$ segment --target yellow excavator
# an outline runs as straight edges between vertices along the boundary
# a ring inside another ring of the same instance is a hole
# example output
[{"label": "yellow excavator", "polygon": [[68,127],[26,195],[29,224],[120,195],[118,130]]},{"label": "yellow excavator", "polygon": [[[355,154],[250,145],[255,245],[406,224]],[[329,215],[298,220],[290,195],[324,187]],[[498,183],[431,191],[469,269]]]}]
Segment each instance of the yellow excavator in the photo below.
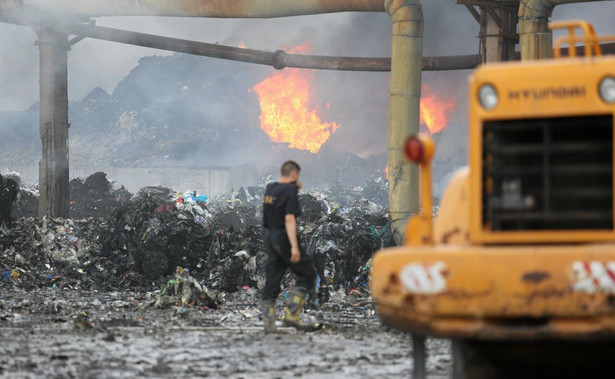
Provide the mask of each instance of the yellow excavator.
[{"label": "yellow excavator", "polygon": [[[558,377],[615,377],[615,280],[614,163],[615,57],[602,55],[600,41],[615,40],[615,36],[597,36],[592,25],[583,21],[550,23],[550,27],[568,29],[568,35],[559,38],[554,45],[554,59],[486,64],[475,70],[469,78],[469,165],[455,174],[444,193],[437,217],[432,219],[431,160],[435,152],[434,141],[423,135],[410,136],[405,145],[406,158],[420,166],[422,213],[412,217],[407,224],[405,245],[381,250],[375,254],[371,271],[371,289],[378,313],[385,324],[413,333],[414,377],[425,376],[425,336],[452,338],[453,363],[452,376],[456,378]],[[563,44],[569,44],[568,55],[562,56]],[[576,53],[579,42],[584,53]]]}]

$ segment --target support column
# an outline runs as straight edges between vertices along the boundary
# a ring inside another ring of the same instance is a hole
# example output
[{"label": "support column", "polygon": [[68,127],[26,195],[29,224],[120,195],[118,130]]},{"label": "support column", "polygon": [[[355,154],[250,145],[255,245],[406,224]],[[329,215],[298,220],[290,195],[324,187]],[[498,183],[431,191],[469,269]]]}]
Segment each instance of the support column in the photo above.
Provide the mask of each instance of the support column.
[{"label": "support column", "polygon": [[483,62],[493,62],[502,61],[503,50],[501,32],[501,28],[497,21],[490,12],[483,10],[481,23],[485,23],[481,26],[482,32],[484,29],[484,51]]},{"label": "support column", "polygon": [[[407,218],[419,210],[419,200],[418,169],[417,165],[407,163],[404,158],[403,147],[406,138],[419,132],[419,109],[422,73],[423,19],[421,4],[419,0],[385,0],[385,10],[391,15],[393,24],[391,66],[391,81],[388,132],[389,210],[393,237],[396,244],[401,244],[404,236]],[[431,212],[431,209],[423,211]]]},{"label": "support column", "polygon": [[40,193],[38,214],[39,218],[48,217],[69,217],[69,198],[68,113],[67,79],[68,43],[68,33],[56,30],[49,26],[45,26],[36,31],[39,37],[40,65],[40,133],[42,144],[42,157],[39,164],[39,189]]},{"label": "support column", "polygon": [[[519,9],[519,26],[520,44],[521,60],[530,60],[552,58],[552,34],[548,27],[548,22],[553,10],[555,1],[543,0],[525,0],[521,2]],[[559,4],[564,1],[558,1]]]},{"label": "support column", "polygon": [[481,59],[482,63],[513,60],[515,55],[515,48],[519,38],[516,32],[517,18],[517,9],[512,4],[503,4],[492,4],[481,6],[480,17],[473,7],[469,8],[475,11],[473,15],[478,18],[480,25]]}]

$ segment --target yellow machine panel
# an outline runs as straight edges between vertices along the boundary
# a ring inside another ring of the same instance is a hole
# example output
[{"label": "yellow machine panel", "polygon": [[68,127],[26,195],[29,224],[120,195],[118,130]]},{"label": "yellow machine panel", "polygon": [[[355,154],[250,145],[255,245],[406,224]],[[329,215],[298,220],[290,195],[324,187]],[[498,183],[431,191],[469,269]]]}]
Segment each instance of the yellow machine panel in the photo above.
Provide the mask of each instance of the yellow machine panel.
[{"label": "yellow machine panel", "polygon": [[[470,77],[470,174],[471,240],[476,243],[530,243],[600,241],[615,240],[615,228],[613,222],[613,116],[615,104],[606,102],[600,95],[600,85],[603,80],[615,77],[615,57],[584,57],[516,63],[493,64],[481,67]],[[494,90],[499,101],[493,108],[487,109],[481,104],[479,93],[486,88]]]},{"label": "yellow machine panel", "polygon": [[[579,27],[586,31],[587,56],[484,65],[476,70],[469,79],[469,166],[455,175],[444,193],[437,218],[432,220],[430,211],[414,216],[408,223],[405,246],[379,251],[374,257],[371,274],[371,289],[378,313],[387,324],[416,333],[463,338],[500,339],[568,338],[583,339],[615,335],[615,199],[614,168],[615,58],[602,56],[592,27],[582,22],[559,25],[570,30]],[[423,209],[431,209],[431,142],[424,137],[414,136],[406,144],[406,157],[420,165]],[[573,44],[581,39],[571,34],[567,41]]]},{"label": "yellow machine panel", "polygon": [[377,301],[379,314],[384,321],[399,328],[427,334],[489,338],[515,338],[544,336],[559,337],[615,332],[615,244],[595,244],[595,245],[499,247],[440,247],[436,250],[428,247],[400,247],[374,256],[372,276],[372,294]]}]

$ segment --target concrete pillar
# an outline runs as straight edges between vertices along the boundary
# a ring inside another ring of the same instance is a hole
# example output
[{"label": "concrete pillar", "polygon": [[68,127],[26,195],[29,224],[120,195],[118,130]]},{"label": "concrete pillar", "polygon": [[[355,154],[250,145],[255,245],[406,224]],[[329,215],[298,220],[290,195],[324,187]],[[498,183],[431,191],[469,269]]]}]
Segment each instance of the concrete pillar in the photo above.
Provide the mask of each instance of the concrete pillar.
[{"label": "concrete pillar", "polygon": [[555,3],[568,2],[573,2],[565,0],[561,1],[549,0],[525,0],[520,3],[518,15],[519,17],[519,28],[521,60],[530,60],[552,58],[552,34],[548,27],[548,22],[553,10]]},{"label": "concrete pillar", "polygon": [[414,164],[409,164],[404,160],[403,146],[406,138],[419,132],[419,107],[421,90],[422,70],[423,24],[422,8],[419,0],[385,0],[385,10],[392,16],[393,28],[392,36],[391,81],[389,111],[388,134],[389,212],[391,219],[391,230],[396,244],[401,244],[405,233],[407,218],[419,211],[419,196],[418,167]]},{"label": "concrete pillar", "polygon": [[495,62],[502,61],[503,51],[503,43],[501,35],[501,29],[497,22],[489,12],[483,10],[482,16],[484,20],[484,47],[485,51],[483,59],[483,62]]},{"label": "concrete pillar", "polygon": [[69,217],[69,184],[68,127],[67,64],[69,47],[68,42],[68,33],[54,29],[49,25],[36,30],[39,37],[40,63],[40,133],[42,144],[42,157],[39,164],[39,217]]}]

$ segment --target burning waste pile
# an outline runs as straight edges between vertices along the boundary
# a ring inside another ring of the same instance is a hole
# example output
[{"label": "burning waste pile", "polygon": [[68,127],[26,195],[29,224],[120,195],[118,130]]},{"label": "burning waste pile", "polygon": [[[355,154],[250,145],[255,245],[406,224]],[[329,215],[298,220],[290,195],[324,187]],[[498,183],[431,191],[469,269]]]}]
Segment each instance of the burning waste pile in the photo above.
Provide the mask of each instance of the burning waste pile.
[{"label": "burning waste pile", "polygon": [[[108,292],[121,290],[154,292],[158,306],[198,304],[213,309],[222,303],[224,295],[249,291],[255,302],[264,282],[264,268],[266,257],[263,245],[264,232],[261,221],[261,203],[267,180],[260,185],[236,190],[210,200],[191,191],[182,194],[163,187],[145,187],[133,196],[124,189],[114,187],[103,173],[96,173],[86,179],[71,181],[71,209],[77,217],[73,219],[45,219],[39,221],[32,217],[23,217],[4,222],[0,230],[0,287],[10,290],[62,289],[94,290]],[[363,187],[333,188],[299,195],[303,215],[299,219],[299,238],[307,253],[313,256],[318,275],[317,285],[308,304],[316,307],[350,296],[368,298],[368,275],[372,253],[391,243],[389,221],[386,215],[386,180],[375,180]],[[31,203],[33,190],[24,189],[14,205],[15,209],[37,208],[20,202]],[[1,206],[9,210],[16,196],[3,196]],[[289,272],[283,286],[289,286],[293,279]]]}]

